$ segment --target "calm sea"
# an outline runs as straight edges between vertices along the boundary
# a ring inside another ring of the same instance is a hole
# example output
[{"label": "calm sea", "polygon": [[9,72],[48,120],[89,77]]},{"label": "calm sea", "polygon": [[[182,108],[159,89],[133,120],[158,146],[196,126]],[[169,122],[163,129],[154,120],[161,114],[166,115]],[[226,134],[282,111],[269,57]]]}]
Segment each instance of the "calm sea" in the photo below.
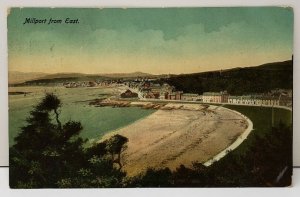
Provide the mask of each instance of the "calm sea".
[{"label": "calm sea", "polygon": [[104,134],[130,124],[153,113],[156,110],[143,109],[136,107],[115,108],[111,107],[98,107],[90,106],[88,101],[93,99],[106,97],[117,93],[115,88],[75,88],[53,87],[42,87],[10,87],[9,92],[32,92],[24,96],[23,94],[19,95],[9,95],[9,139],[10,147],[14,142],[14,137],[16,137],[21,127],[26,125],[26,121],[25,121],[33,107],[40,102],[40,101],[47,92],[53,92],[61,99],[62,103],[61,113],[60,116],[63,123],[70,120],[80,121],[83,126],[83,130],[81,134],[82,137],[87,138],[92,142],[101,138]]}]

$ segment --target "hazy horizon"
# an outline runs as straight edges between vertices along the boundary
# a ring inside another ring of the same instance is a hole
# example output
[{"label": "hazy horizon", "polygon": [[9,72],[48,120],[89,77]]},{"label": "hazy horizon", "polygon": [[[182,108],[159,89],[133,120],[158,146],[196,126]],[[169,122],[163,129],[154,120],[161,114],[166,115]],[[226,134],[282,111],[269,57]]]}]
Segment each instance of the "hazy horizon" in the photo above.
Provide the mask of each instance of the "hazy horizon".
[{"label": "hazy horizon", "polygon": [[[64,72],[56,72],[52,73],[48,72],[30,72],[13,70],[9,70],[9,72],[13,72],[30,73],[38,73],[50,75],[55,74],[78,74],[95,75],[104,75],[121,74],[126,74],[141,73],[153,75],[165,75],[172,74],[176,75],[185,74],[189,74],[205,72],[212,72],[220,70],[224,70],[238,68],[254,67],[259,66],[270,63],[277,63],[275,62],[267,62],[259,65],[245,66],[244,66],[228,68],[224,69],[220,69],[203,71],[194,72],[182,73],[163,73],[159,74],[146,72],[141,71],[123,72],[102,73],[93,73],[75,72],[70,71]],[[279,62],[290,61],[293,59],[288,59],[287,60],[277,61]]]},{"label": "hazy horizon", "polygon": [[[226,7],[222,8],[132,8],[128,9],[114,8],[99,9],[95,8],[11,8],[8,17],[8,39],[9,71],[30,72],[40,72],[50,74],[63,73],[108,74],[142,72],[156,75],[165,74],[181,74],[230,69],[231,68],[256,66],[267,63],[290,60],[293,53],[293,12],[291,8],[275,7]],[[64,19],[68,17],[72,19],[79,18],[80,24],[23,24],[26,18],[49,19]]]}]

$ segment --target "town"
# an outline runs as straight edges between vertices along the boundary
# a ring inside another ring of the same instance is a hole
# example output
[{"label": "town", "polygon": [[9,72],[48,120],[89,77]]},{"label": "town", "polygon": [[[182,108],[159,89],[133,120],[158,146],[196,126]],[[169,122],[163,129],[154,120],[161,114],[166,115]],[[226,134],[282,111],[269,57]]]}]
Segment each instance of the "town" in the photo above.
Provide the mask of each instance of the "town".
[{"label": "town", "polygon": [[167,83],[158,83],[157,79],[139,78],[134,79],[130,79],[124,80],[120,79],[116,80],[99,80],[93,81],[75,82],[71,82],[63,83],[62,85],[67,88],[90,87],[122,87],[126,90],[120,94],[120,98],[125,99],[138,99],[144,101],[155,101],[162,100],[166,101],[191,102],[225,104],[249,105],[256,106],[275,106],[292,107],[292,90],[280,89],[276,89],[269,92],[263,93],[258,94],[258,93],[247,95],[230,95],[230,93],[225,90],[218,92],[204,92],[201,94],[189,93],[181,91],[176,90],[175,86],[172,86]]}]

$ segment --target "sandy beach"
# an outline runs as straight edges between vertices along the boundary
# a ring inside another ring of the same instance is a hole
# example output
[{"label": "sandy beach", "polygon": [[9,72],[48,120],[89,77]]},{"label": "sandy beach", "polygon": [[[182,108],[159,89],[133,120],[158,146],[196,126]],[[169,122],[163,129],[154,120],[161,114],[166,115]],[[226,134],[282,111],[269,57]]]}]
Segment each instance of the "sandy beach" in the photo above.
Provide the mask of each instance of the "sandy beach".
[{"label": "sandy beach", "polygon": [[117,133],[121,135],[126,136],[129,140],[127,149],[123,154],[122,160],[124,164],[123,169],[127,172],[128,176],[133,176],[143,172],[148,168],[161,168],[168,167],[174,171],[181,163],[190,168],[194,161],[204,163],[231,145],[248,127],[247,121],[241,115],[223,107],[213,106],[206,106],[198,104],[173,104],[168,104],[161,108],[151,115],[132,124],[106,135],[103,139],[107,139],[112,135]]}]

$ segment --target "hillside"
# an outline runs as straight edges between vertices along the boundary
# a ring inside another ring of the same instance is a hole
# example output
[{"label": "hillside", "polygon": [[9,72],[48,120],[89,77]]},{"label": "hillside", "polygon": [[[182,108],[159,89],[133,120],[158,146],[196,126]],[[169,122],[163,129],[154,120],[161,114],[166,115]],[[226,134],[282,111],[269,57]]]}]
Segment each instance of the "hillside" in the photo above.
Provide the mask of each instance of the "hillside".
[{"label": "hillside", "polygon": [[258,93],[267,92],[275,88],[292,89],[293,85],[293,63],[291,59],[289,61],[270,63],[254,67],[238,68],[231,69],[220,71],[215,71],[199,73],[188,74],[178,75],[174,75],[167,79],[162,81],[174,86],[178,90],[191,93],[197,93],[201,94],[208,91],[218,91],[227,90],[230,94],[235,95],[240,95],[252,93]]},{"label": "hillside", "polygon": [[101,77],[107,78],[105,77],[112,78],[123,78],[142,77],[148,77],[152,76],[151,74],[139,72],[134,72],[132,73],[107,73],[93,74],[75,73],[61,73],[49,74],[40,78],[41,79],[48,79],[71,78],[79,78],[77,79],[84,78],[89,78],[93,79],[98,77],[102,78]]},{"label": "hillside", "polygon": [[118,73],[106,74],[102,74],[102,76],[104,76],[114,78],[129,78],[144,77],[152,77],[156,76],[151,74],[140,72],[134,72],[132,73]]},{"label": "hillside", "polygon": [[46,73],[36,72],[28,72],[28,73],[16,71],[10,71],[8,75],[8,82],[9,84],[22,83],[26,81],[31,80],[37,79],[43,77],[47,75]]},{"label": "hillside", "polygon": [[130,73],[122,73],[100,74],[94,74],[72,73],[60,73],[50,74],[40,73],[40,75],[30,75],[30,73],[23,73],[19,72],[20,74],[18,75],[14,72],[9,72],[11,81],[9,84],[12,85],[29,85],[42,83],[43,84],[59,83],[66,82],[88,81],[102,80],[113,79],[124,79],[142,77],[153,77],[155,76],[147,73],[138,72]]}]

